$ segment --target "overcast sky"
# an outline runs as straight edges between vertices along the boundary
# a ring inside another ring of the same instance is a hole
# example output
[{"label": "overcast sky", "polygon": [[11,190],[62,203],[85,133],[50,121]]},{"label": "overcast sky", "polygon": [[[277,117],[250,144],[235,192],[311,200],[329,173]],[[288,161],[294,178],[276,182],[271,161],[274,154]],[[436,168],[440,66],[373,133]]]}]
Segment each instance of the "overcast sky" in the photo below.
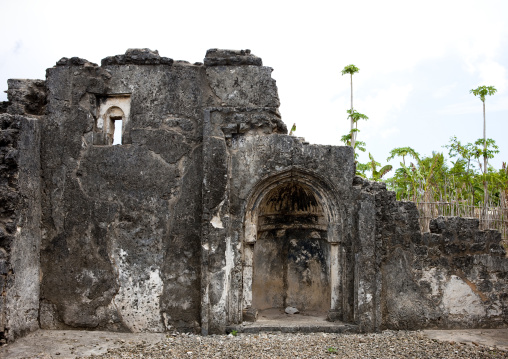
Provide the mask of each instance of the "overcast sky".
[{"label": "overcast sky", "polygon": [[250,49],[274,70],[272,74],[278,85],[282,118],[289,128],[296,122],[297,134],[312,143],[340,145],[339,139],[349,128],[346,111],[350,105],[350,85],[348,76],[340,76],[345,65],[355,64],[361,71],[353,76],[355,109],[369,116],[368,122],[360,122],[358,139],[367,142],[367,149],[384,165],[392,147],[410,146],[423,155],[430,155],[432,151],[445,151],[443,147],[454,134],[465,143],[482,137],[482,103],[468,92],[479,85],[494,85],[499,91],[487,100],[487,136],[496,140],[501,151],[491,163],[498,169],[508,158],[508,0],[464,1],[307,1],[147,1],[46,1],[0,0],[0,101],[6,101],[7,78],[45,78],[45,69],[52,66],[62,57],[78,56],[99,64],[103,57],[124,53],[127,48],[146,47],[158,50],[161,55],[177,60],[202,61],[208,48]]}]

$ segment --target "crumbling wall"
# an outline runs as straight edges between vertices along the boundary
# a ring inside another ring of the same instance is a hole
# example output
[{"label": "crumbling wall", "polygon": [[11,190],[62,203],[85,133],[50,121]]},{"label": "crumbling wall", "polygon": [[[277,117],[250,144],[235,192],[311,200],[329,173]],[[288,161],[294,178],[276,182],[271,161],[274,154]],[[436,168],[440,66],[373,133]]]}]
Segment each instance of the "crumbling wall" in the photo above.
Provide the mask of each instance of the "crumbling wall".
[{"label": "crumbling wall", "polygon": [[[39,326],[48,329],[80,328],[121,331],[163,331],[171,329],[222,334],[228,325],[241,322],[245,311],[255,318],[256,306],[278,305],[252,297],[272,274],[291,267],[291,283],[279,279],[280,295],[299,299],[285,303],[328,312],[328,319],[358,324],[360,330],[507,326],[508,322],[508,263],[497,232],[479,230],[477,220],[437,218],[431,222],[431,233],[420,234],[416,205],[397,201],[384,185],[355,177],[353,150],[348,147],[310,145],[301,138],[289,136],[278,109],[279,100],[271,69],[248,50],[208,50],[203,64],[174,61],[148,49],[130,49],[124,54],[105,58],[100,66],[80,58],[63,58],[47,72],[47,80],[9,80],[8,101],[0,103],[0,201],[0,340],[12,339]],[[297,188],[302,194],[292,198],[291,211],[271,208],[265,201],[284,202],[282,192]],[[270,271],[256,272],[256,267],[265,266],[264,251],[270,251],[279,262]],[[315,292],[327,296],[321,303]]]},{"label": "crumbling wall", "polygon": [[41,116],[45,114],[46,98],[46,85],[45,81],[41,80],[13,79],[9,79],[8,82],[8,91],[7,89],[8,102],[5,102],[4,108],[6,113],[33,116]]},{"label": "crumbling wall", "polygon": [[382,286],[380,267],[380,252],[377,245],[376,198],[370,187],[377,185],[370,182],[368,188],[360,177],[355,177],[352,182],[354,190],[354,199],[350,202],[353,209],[353,215],[349,220],[351,224],[351,244],[346,250],[352,258],[345,274],[354,279],[354,284],[350,287],[348,301],[355,304],[346,308],[350,308],[351,312],[346,312],[343,317],[345,321],[353,322],[359,325],[359,331],[368,332],[380,330],[382,324],[381,305],[381,299],[380,295]]},{"label": "crumbling wall", "polygon": [[241,298],[242,260],[238,247],[241,242],[239,229],[232,231],[231,226],[242,227],[243,219],[235,219],[231,217],[230,182],[235,175],[231,172],[236,164],[229,149],[234,138],[260,134],[287,133],[287,128],[281,120],[278,110],[279,102],[275,81],[271,77],[272,68],[261,66],[263,62],[248,51],[215,50],[208,50],[205,60],[207,80],[213,93],[220,102],[220,106],[211,107],[206,110],[204,118],[203,157],[203,187],[202,258],[202,309],[201,313],[202,333],[224,332],[227,323],[238,323],[242,317],[240,302]]},{"label": "crumbling wall", "polygon": [[[209,293],[203,306],[207,309],[208,320],[203,322],[211,332],[222,332],[227,324],[242,322],[242,310],[251,305],[252,295],[252,256],[257,234],[248,237],[245,233],[255,224],[249,222],[247,213],[255,210],[257,202],[252,198],[262,194],[254,194],[262,188],[278,185],[293,178],[295,182],[309,186],[328,209],[327,230],[335,242],[332,246],[339,246],[339,242],[346,246],[351,237],[343,234],[349,232],[347,217],[354,215],[346,204],[351,200],[351,184],[354,168],[350,147],[312,146],[298,138],[281,134],[277,122],[268,120],[275,112],[259,108],[241,113],[247,118],[249,113],[266,113],[244,130],[231,133],[226,129],[238,129],[239,116],[230,114],[229,109],[211,109],[209,116],[205,117],[205,145],[205,173],[204,202],[210,197],[210,202],[205,202],[203,222],[203,246],[206,257],[203,261],[209,267],[202,272],[209,273],[208,285],[203,292]],[[339,288],[340,296],[333,299],[340,303],[348,289]],[[258,129],[273,134],[261,137]],[[353,258],[344,258],[344,264]]]},{"label": "crumbling wall", "polygon": [[[208,50],[204,65],[171,60],[147,49],[134,49],[120,55],[104,58],[101,67],[80,58],[62,58],[47,74],[47,117],[44,122],[42,147],[43,209],[42,282],[40,323],[43,328],[82,328],[139,331],[161,331],[173,328],[196,331],[207,312],[203,309],[201,292],[217,270],[222,273],[223,261],[206,261],[207,271],[202,268],[201,225],[202,213],[208,216],[209,208],[216,208],[214,193],[221,190],[224,179],[221,148],[234,136],[248,132],[261,134],[287,132],[277,108],[279,104],[275,82],[270,76],[272,69],[261,66],[263,61],[248,51]],[[203,116],[211,111],[215,115],[228,117],[216,134],[203,129]],[[113,130],[122,126],[121,146],[112,146]],[[202,191],[203,178],[213,192]],[[209,155],[218,159],[213,162],[202,163]],[[218,247],[228,246],[223,236]]]},{"label": "crumbling wall", "polygon": [[[142,50],[128,50],[125,54],[104,59],[101,67],[79,58],[63,59],[47,72],[48,98],[48,114],[43,126],[42,165],[44,206],[43,210],[42,281],[40,322],[42,327],[51,329],[78,328],[135,331],[163,331],[173,327],[183,331],[195,331],[200,325],[200,242],[202,155],[202,107],[217,104],[207,85],[204,67],[160,57],[156,51]],[[128,118],[123,129],[122,145],[112,146],[103,141],[104,134],[99,122],[100,106],[115,103]],[[119,102],[103,100],[116,97],[129,102],[129,111]]]},{"label": "crumbling wall", "polygon": [[446,218],[440,217],[431,221],[430,232],[421,234],[418,224],[418,212],[414,202],[396,202],[394,192],[386,191],[385,184],[360,181],[364,192],[375,196],[376,219],[376,246],[378,266],[381,277],[381,295],[382,327],[396,329],[500,327],[508,325],[508,296],[506,295],[508,286],[508,260],[500,243],[501,237],[498,231],[480,231],[478,220],[462,218]]},{"label": "crumbling wall", "polygon": [[[12,340],[38,328],[40,251],[40,222],[41,214],[40,191],[40,158],[39,154],[40,136],[40,125],[38,119],[25,117],[20,115],[0,114],[0,267],[0,342]],[[12,102],[19,104],[18,100]]]},{"label": "crumbling wall", "polygon": [[[419,285],[430,290],[432,299],[442,298],[438,307],[442,316],[436,324],[445,328],[474,327],[496,327],[508,325],[508,259],[505,255],[505,251],[501,244],[501,234],[494,230],[479,231],[479,223],[477,219],[456,218],[448,218],[438,217],[430,222],[430,233],[425,233],[422,237],[422,242],[417,244],[415,249],[419,262],[414,271],[419,277]],[[442,268],[442,273],[438,272],[439,264]]]}]

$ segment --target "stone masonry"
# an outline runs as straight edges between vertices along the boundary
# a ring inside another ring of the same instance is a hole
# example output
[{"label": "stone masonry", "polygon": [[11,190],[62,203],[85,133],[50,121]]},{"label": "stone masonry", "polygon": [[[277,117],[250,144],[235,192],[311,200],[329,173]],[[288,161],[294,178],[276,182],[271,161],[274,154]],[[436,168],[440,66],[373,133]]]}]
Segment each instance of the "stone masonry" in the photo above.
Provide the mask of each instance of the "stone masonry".
[{"label": "stone masonry", "polygon": [[373,183],[356,177],[352,148],[308,144],[301,138],[289,136],[280,115],[277,88],[270,69],[248,50],[208,50],[203,63],[178,62],[147,49],[130,49],[123,55],[106,57],[100,66],[80,58],[63,58],[47,71],[46,80],[9,80],[8,101],[0,104],[0,339],[11,340],[37,329],[82,329],[139,332],[187,331],[205,334],[225,332],[228,326],[255,319],[258,311],[294,306],[303,311],[354,325],[363,332],[391,329],[508,327],[508,262],[497,231],[479,231],[476,219],[438,218],[431,222],[431,233],[420,233],[416,206],[409,202],[396,202],[394,193],[387,191],[383,183]]}]

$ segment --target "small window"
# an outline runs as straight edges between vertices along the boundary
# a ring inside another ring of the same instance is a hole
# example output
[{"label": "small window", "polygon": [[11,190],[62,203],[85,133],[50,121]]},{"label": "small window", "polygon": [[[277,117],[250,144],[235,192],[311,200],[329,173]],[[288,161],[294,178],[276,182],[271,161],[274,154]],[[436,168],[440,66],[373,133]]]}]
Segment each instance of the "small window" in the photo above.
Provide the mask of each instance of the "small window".
[{"label": "small window", "polygon": [[95,118],[93,140],[93,144],[101,146],[122,145],[130,144],[131,140],[129,132],[130,99],[130,95],[126,94],[117,94],[119,95],[97,96],[97,108],[98,112]]},{"label": "small window", "polygon": [[107,134],[108,140],[108,144],[113,145],[118,145],[122,144],[123,130],[124,116],[125,118],[123,111],[118,107],[114,106],[107,110],[105,117],[106,123],[106,127],[105,129]]},{"label": "small window", "polygon": [[122,126],[123,122],[120,118],[120,120],[115,120],[113,126],[114,130],[113,141],[113,145],[118,145],[122,144]]}]

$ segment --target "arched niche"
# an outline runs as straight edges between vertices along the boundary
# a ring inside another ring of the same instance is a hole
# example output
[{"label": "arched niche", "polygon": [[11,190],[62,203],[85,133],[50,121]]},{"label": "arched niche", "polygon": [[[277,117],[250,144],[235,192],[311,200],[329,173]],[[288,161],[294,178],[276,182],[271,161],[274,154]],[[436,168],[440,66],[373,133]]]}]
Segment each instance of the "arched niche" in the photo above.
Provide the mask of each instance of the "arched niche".
[{"label": "arched niche", "polygon": [[119,95],[98,96],[97,98],[99,106],[97,115],[95,118],[93,144],[96,145],[118,145],[131,143],[130,132],[130,94],[117,94]]},{"label": "arched niche", "polygon": [[295,307],[304,312],[327,312],[330,308],[330,245],[327,241],[327,224],[321,202],[308,186],[297,181],[292,181],[283,183],[272,189],[266,194],[260,203],[258,210],[257,239],[253,254],[252,306],[260,310],[276,308]]},{"label": "arched niche", "polygon": [[294,169],[263,179],[255,188],[249,197],[244,224],[243,253],[243,310],[279,308],[292,305],[302,311],[323,312],[337,311],[340,306],[340,268],[339,263],[340,219],[338,214],[336,192],[332,185],[317,175],[301,169]]}]

